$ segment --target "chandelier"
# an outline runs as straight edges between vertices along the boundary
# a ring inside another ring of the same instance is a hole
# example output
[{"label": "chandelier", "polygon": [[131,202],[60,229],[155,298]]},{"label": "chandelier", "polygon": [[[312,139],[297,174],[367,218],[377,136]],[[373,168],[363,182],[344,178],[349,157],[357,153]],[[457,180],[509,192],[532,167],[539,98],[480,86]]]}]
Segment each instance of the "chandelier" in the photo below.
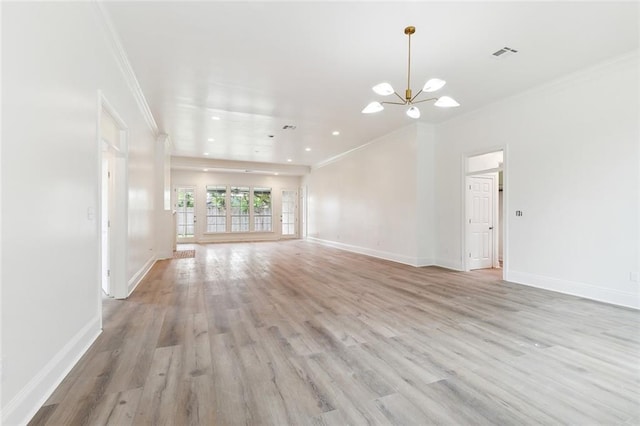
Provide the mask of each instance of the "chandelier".
[{"label": "chandelier", "polygon": [[404,98],[394,90],[390,83],[384,82],[376,85],[371,89],[377,94],[383,96],[387,96],[395,94],[400,100],[400,102],[385,101],[381,102],[375,101],[368,104],[361,112],[366,114],[379,112],[384,109],[384,104],[391,104],[395,105],[410,106],[405,113],[410,117],[416,119],[420,117],[420,110],[414,104],[430,101],[435,101],[434,105],[438,107],[456,107],[460,104],[448,96],[434,97],[418,100],[416,99],[424,92],[428,93],[434,92],[442,88],[446,83],[446,81],[436,78],[429,79],[418,93],[412,97],[412,91],[410,87],[411,67],[411,35],[415,33],[415,26],[409,26],[404,29],[404,34],[408,35],[408,57],[407,80],[407,87]]}]

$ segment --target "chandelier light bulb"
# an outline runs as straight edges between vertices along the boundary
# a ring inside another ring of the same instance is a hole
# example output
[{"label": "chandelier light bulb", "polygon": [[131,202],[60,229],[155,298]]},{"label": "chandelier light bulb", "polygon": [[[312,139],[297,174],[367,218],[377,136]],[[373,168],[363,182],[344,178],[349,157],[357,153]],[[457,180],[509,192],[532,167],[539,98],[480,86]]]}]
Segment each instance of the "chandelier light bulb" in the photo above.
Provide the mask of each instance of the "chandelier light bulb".
[{"label": "chandelier light bulb", "polygon": [[442,88],[446,83],[446,81],[441,79],[436,78],[432,78],[427,81],[424,86],[423,89],[424,92],[433,92],[438,90]]},{"label": "chandelier light bulb", "polygon": [[417,119],[420,117],[420,110],[415,106],[411,106],[406,112],[406,113],[410,118]]},{"label": "chandelier light bulb", "polygon": [[438,107],[442,107],[446,108],[451,107],[458,107],[460,104],[452,98],[448,96],[443,96],[439,98],[438,99],[434,105]]},{"label": "chandelier light bulb", "polygon": [[368,114],[375,113],[382,111],[384,108],[382,104],[379,102],[375,101],[370,103],[362,110],[362,113]]},{"label": "chandelier light bulb", "polygon": [[372,87],[374,88],[371,89],[377,94],[383,96],[387,96],[392,94],[395,92],[391,85],[388,83],[384,82]]}]

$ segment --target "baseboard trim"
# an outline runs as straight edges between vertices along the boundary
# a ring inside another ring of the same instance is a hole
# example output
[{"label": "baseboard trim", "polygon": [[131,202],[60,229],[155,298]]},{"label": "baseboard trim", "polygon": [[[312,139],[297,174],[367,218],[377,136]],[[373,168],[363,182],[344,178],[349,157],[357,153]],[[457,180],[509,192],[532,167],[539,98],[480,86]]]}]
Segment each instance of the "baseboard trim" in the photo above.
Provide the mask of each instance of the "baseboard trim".
[{"label": "baseboard trim", "polygon": [[421,264],[421,261],[429,262],[429,259],[420,259],[394,253],[376,250],[372,249],[338,242],[311,237],[307,237],[306,240],[310,242],[342,250],[386,260],[404,264],[415,267],[420,266],[428,266],[425,264]]},{"label": "baseboard trim", "polygon": [[0,417],[4,425],[24,425],[28,423],[81,358],[102,332],[100,325],[101,321],[99,314],[83,327],[21,390],[2,410]]},{"label": "baseboard trim", "polygon": [[227,243],[232,243],[255,242],[263,242],[278,241],[284,239],[279,235],[258,235],[239,235],[235,236],[233,235],[229,236],[228,234],[221,237],[215,238],[208,238],[206,237],[198,239],[194,242],[197,244],[204,244]]},{"label": "baseboard trim", "polygon": [[437,266],[454,271],[458,271],[459,272],[464,271],[464,269],[459,262],[455,262],[450,260],[442,259],[436,259],[434,263],[435,266]]},{"label": "baseboard trim", "polygon": [[128,283],[128,290],[127,297],[130,296],[151,269],[158,259],[152,256],[147,261],[143,266],[132,278]]},{"label": "baseboard trim", "polygon": [[431,258],[417,258],[416,260],[416,264],[413,266],[419,267],[423,267],[434,266],[435,264],[435,260]]},{"label": "baseboard trim", "polygon": [[580,297],[611,304],[640,310],[640,294],[636,293],[630,293],[579,282],[572,281],[511,270],[508,273],[508,281],[520,284]]}]

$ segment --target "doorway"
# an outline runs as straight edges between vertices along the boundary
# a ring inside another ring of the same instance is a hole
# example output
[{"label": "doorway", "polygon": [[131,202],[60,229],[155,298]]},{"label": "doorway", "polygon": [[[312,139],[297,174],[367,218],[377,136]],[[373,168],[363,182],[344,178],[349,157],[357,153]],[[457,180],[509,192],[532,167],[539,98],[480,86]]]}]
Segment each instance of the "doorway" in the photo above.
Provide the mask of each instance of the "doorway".
[{"label": "doorway", "polygon": [[503,149],[465,157],[464,197],[465,203],[465,211],[463,228],[464,265],[466,271],[492,268],[501,269],[503,265],[504,230],[502,217],[504,205],[502,197],[502,190],[504,183],[504,153]]},{"label": "doorway", "polygon": [[298,204],[297,206],[298,190],[283,190],[282,193],[281,220],[281,235],[285,238],[296,238],[298,234],[297,224],[298,222],[297,218]]},{"label": "doorway", "polygon": [[104,296],[122,299],[128,296],[129,291],[126,268],[127,251],[128,207],[127,172],[127,127],[116,111],[100,91],[98,101],[98,170],[100,171],[98,179],[99,196],[98,201],[99,207],[98,234],[100,239],[99,248],[99,277],[100,287],[98,291],[100,305]]},{"label": "doorway", "polygon": [[176,194],[176,202],[175,206],[176,216],[176,234],[178,243],[186,243],[195,242],[195,228],[197,219],[195,214],[196,210],[196,205],[195,188],[190,186],[177,186],[174,190]]}]

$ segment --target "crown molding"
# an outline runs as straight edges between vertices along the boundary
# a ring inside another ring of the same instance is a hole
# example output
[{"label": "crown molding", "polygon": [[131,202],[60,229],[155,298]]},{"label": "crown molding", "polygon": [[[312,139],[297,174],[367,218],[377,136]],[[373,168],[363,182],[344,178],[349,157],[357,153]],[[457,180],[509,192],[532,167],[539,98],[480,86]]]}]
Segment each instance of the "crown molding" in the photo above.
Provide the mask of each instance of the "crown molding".
[{"label": "crown molding", "polygon": [[209,158],[193,157],[171,156],[171,170],[203,171],[205,168],[210,172],[248,173],[268,175],[277,174],[284,176],[302,176],[307,175],[310,171],[310,167],[298,165],[270,163],[224,160]]},{"label": "crown molding", "polygon": [[123,47],[120,38],[102,1],[96,1],[94,4],[98,13],[101,22],[105,31],[106,37],[121,71],[128,85],[132,95],[148,126],[155,136],[159,136],[159,130],[156,122],[152,114],[134,71],[128,59],[126,52]]},{"label": "crown molding", "polygon": [[414,137],[417,133],[418,123],[413,123],[395,129],[391,131],[354,148],[343,152],[312,165],[311,170],[314,170],[322,168],[338,161],[374,144],[385,141],[392,137],[409,133],[413,133]]}]

